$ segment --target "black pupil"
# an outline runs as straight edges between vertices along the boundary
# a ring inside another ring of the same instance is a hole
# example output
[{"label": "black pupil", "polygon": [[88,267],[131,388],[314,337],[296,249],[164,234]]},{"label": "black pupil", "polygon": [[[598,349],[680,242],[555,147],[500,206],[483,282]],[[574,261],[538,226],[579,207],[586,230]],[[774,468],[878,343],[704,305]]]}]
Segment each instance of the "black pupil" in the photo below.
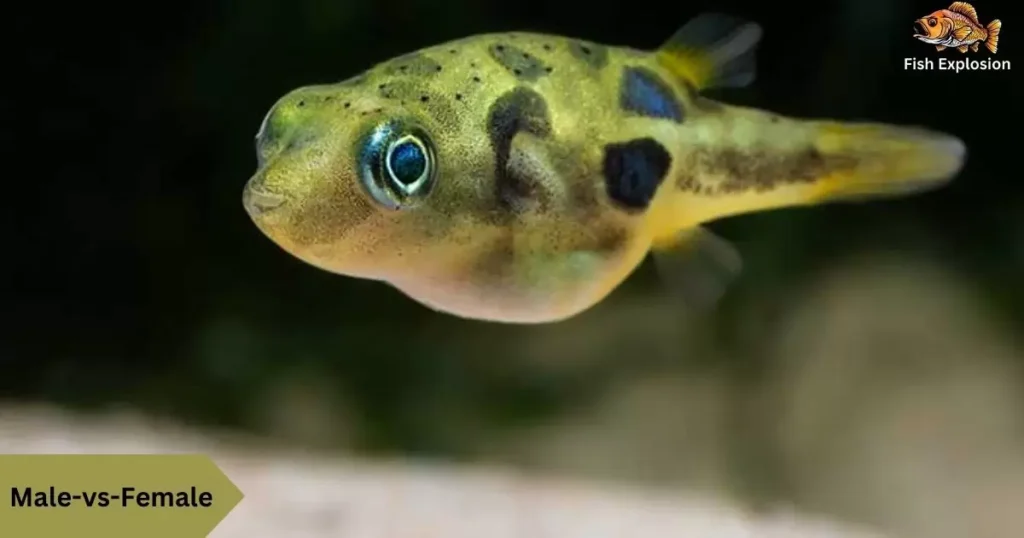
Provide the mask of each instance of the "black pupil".
[{"label": "black pupil", "polygon": [[936,24],[936,20],[934,19],[930,19],[929,21],[929,25],[934,26]]},{"label": "black pupil", "polygon": [[426,156],[420,146],[411,141],[404,141],[395,146],[390,156],[390,160],[389,164],[395,180],[407,186],[419,179],[427,167]]}]

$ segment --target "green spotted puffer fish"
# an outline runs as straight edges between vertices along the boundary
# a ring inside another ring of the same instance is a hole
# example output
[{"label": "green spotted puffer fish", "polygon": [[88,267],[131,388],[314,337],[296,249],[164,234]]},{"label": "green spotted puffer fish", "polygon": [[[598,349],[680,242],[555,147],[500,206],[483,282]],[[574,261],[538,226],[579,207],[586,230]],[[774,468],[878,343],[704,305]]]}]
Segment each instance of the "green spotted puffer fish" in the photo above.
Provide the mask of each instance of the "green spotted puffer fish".
[{"label": "green spotted puffer fish", "polygon": [[609,46],[560,36],[525,33],[478,34],[389,60],[343,82],[299,88],[279,99],[266,116],[257,134],[258,170],[244,188],[243,205],[259,229],[286,252],[314,266],[343,275],[387,282],[429,308],[466,318],[517,323],[541,323],[568,319],[600,302],[621,284],[651,252],[669,290],[690,288],[712,301],[741,267],[736,250],[701,225],[731,215],[799,205],[907,194],[943,185],[960,171],[966,147],[956,137],[924,129],[881,124],[804,120],[718,102],[701,95],[708,88],[745,86],[754,80],[755,48],[763,33],[759,25],[721,14],[704,14],[688,22],[655,52]]}]

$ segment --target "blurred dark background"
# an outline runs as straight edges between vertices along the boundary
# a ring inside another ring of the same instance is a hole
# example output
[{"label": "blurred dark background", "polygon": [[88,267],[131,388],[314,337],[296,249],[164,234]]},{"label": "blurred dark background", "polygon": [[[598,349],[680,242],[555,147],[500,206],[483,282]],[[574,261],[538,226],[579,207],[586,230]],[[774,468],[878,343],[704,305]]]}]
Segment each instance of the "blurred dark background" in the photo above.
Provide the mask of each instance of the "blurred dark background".
[{"label": "blurred dark background", "polygon": [[[707,451],[723,461],[726,488],[757,498],[799,497],[776,419],[765,419],[765,385],[777,386],[781,343],[802,307],[818,322],[880,323],[870,360],[878,349],[929,358],[929,352],[910,352],[921,338],[941,338],[965,324],[947,320],[914,331],[902,328],[943,313],[963,315],[962,304],[924,301],[955,289],[971,305],[968,317],[994,332],[955,352],[955,362],[972,363],[993,341],[1010,342],[1024,331],[1024,195],[1014,145],[1021,84],[1011,72],[907,72],[903,57],[937,57],[933,48],[912,39],[912,21],[944,6],[943,2],[850,0],[809,3],[719,2],[492,3],[471,1],[210,0],[169,4],[21,6],[8,15],[4,113],[16,121],[4,129],[8,207],[4,338],[0,345],[0,396],[10,402],[47,402],[78,409],[130,408],[199,425],[253,432],[314,447],[461,460],[498,458],[526,466],[551,464],[552,459],[510,453],[510,432],[529,431],[598,406],[631,379],[713,379],[716,406],[674,408],[719,425],[728,441]],[[655,48],[690,17],[707,10],[728,11],[764,25],[757,84],[714,97],[798,116],[862,119],[923,125],[962,136],[970,150],[965,172],[946,189],[906,199],[778,211],[732,218],[712,225],[744,252],[747,273],[709,318],[679,322],[647,264],[608,301],[578,318],[551,327],[503,326],[460,320],[429,311],[384,285],[332,276],[288,257],[255,229],[241,208],[241,187],[256,167],[252,136],[275,99],[299,85],[338,81],[400,53],[471,34],[508,30],[549,32],[641,48]],[[975,3],[983,23],[998,17],[1005,23],[997,58],[1018,62],[1017,33],[1006,2]],[[926,286],[912,293],[870,279],[900,269],[910,271],[906,284]],[[852,273],[822,306],[812,300],[831,275]],[[683,445],[701,444],[710,430],[689,430]],[[893,323],[877,321],[899,307],[911,309]],[[651,462],[650,477],[660,476],[656,457],[637,452]],[[668,450],[663,460],[686,458],[687,452]],[[842,343],[816,350],[810,364]],[[820,374],[834,382],[846,375],[837,370]],[[863,259],[887,259],[882,270]],[[842,408],[859,408],[857,393]],[[857,311],[835,294],[860,302]],[[906,384],[921,378],[902,370]],[[809,332],[820,338],[833,325]],[[669,436],[671,422],[657,427]]]}]

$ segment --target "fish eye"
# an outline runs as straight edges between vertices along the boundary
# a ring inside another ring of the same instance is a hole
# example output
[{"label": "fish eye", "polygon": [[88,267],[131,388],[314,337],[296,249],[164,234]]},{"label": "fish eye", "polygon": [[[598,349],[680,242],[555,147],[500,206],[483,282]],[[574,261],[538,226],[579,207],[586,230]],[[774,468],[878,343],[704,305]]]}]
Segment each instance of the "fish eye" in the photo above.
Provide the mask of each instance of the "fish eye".
[{"label": "fish eye", "polygon": [[929,26],[930,26],[934,27],[937,23],[937,22],[936,18],[929,18],[928,21]]},{"label": "fish eye", "polygon": [[402,125],[394,121],[378,125],[364,141],[361,156],[361,182],[371,196],[379,203],[391,209],[399,209],[427,196],[432,189],[436,175],[435,154],[431,140],[422,129]]}]

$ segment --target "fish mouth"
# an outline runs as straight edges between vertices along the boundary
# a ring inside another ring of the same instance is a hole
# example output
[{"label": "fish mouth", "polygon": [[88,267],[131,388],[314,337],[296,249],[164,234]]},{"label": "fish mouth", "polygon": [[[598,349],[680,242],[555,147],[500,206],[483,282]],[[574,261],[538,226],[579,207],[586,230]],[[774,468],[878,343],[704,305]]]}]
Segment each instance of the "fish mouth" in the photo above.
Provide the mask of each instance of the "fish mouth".
[{"label": "fish mouth", "polygon": [[[917,20],[914,24],[914,37],[928,37],[927,32],[928,32],[927,27],[923,21]],[[919,29],[921,33],[917,33]]]},{"label": "fish mouth", "polygon": [[260,188],[250,185],[243,189],[243,205],[247,212],[253,217],[258,217],[279,209],[286,205],[287,199],[285,196],[267,191]]}]

